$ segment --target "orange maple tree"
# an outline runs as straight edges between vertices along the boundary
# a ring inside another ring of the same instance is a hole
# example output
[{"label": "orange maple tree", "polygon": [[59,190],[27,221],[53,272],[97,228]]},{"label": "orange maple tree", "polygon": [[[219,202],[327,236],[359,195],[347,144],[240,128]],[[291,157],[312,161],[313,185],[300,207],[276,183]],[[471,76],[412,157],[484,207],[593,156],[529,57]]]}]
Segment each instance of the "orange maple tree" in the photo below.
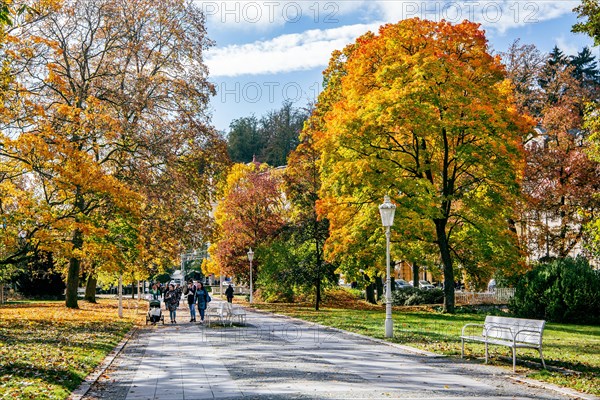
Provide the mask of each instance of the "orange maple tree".
[{"label": "orange maple tree", "polygon": [[517,114],[512,97],[512,89],[499,58],[490,55],[484,33],[477,24],[466,21],[455,25],[445,22],[424,21],[416,18],[380,27],[379,34],[367,33],[340,52],[335,52],[325,75],[326,88],[319,99],[316,112],[323,113],[322,123],[313,133],[322,156],[322,186],[319,213],[331,220],[330,254],[342,253],[360,230],[367,243],[382,243],[383,236],[377,215],[377,207],[385,193],[399,206],[397,224],[393,229],[393,242],[427,242],[435,244],[444,277],[445,311],[454,312],[454,288],[456,259],[462,266],[479,266],[480,274],[489,276],[491,269],[514,264],[518,257],[513,235],[506,221],[518,192],[523,160],[520,137],[531,129],[531,120]]}]

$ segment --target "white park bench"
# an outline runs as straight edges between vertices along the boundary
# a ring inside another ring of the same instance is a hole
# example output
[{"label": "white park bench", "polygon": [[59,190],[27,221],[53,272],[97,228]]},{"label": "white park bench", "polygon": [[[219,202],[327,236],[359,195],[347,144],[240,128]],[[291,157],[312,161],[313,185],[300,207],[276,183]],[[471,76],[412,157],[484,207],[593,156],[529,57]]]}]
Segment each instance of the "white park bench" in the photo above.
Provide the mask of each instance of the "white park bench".
[{"label": "white park bench", "polygon": [[241,325],[245,325],[246,323],[246,311],[241,307],[232,305],[231,303],[227,303],[229,307],[232,323],[234,319],[235,320]]},{"label": "white park bench", "polygon": [[228,324],[232,326],[235,319],[239,324],[246,324],[246,313],[244,309],[240,307],[235,307],[230,303],[221,302],[219,305],[208,308],[206,313],[207,321],[209,328],[212,320],[217,320],[223,325]]},{"label": "white park bench", "polygon": [[[470,341],[481,342],[485,344],[485,362],[488,363],[488,344],[510,347],[512,349],[513,365],[513,372],[516,372],[516,348],[533,348],[538,350],[543,367],[546,368],[542,352],[542,337],[545,324],[544,320],[525,319],[493,316],[486,316],[484,324],[474,324],[470,323],[463,326],[461,334],[461,358],[464,357],[464,341]],[[475,327],[482,327],[481,336],[476,332]]]},{"label": "white park bench", "polygon": [[227,304],[222,302],[217,305],[208,307],[206,313],[207,323],[209,328],[213,320],[217,320],[223,325],[231,322],[230,313],[225,304]]}]

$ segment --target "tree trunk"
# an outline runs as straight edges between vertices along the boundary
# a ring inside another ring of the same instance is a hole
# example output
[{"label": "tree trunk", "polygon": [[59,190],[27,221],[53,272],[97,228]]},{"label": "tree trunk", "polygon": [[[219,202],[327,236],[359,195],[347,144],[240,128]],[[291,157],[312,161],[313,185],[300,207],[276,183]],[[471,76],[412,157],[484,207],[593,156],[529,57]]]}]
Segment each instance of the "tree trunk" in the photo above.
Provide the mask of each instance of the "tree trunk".
[{"label": "tree trunk", "polygon": [[4,284],[0,284],[0,304],[4,304],[5,303],[4,294]]},{"label": "tree trunk", "polygon": [[447,219],[439,219],[435,220],[437,241],[444,268],[444,297],[443,312],[448,313],[455,313],[454,279],[452,261],[445,230]]},{"label": "tree trunk", "polygon": [[123,291],[122,278],[122,274],[119,275],[118,288],[118,314],[119,318],[123,318]]},{"label": "tree trunk", "polygon": [[377,304],[377,302],[375,298],[375,288],[373,283],[371,283],[366,287],[365,292],[366,290],[366,299],[368,302],[373,304]]},{"label": "tree trunk", "polygon": [[382,299],[383,295],[383,281],[381,277],[379,276],[378,275],[375,279],[375,285],[377,293],[377,301],[379,301]]},{"label": "tree trunk", "polygon": [[412,266],[413,282],[413,286],[416,288],[420,287],[419,286],[419,265],[415,262],[414,261]]},{"label": "tree trunk", "polygon": [[139,279],[137,282],[137,297],[138,299],[136,300],[140,301],[141,300],[141,296],[140,285],[141,283]]},{"label": "tree trunk", "polygon": [[[77,258],[72,256],[69,261],[69,267],[68,269],[65,302],[67,308],[78,308],[78,293],[80,266],[80,260]],[[73,234],[73,250],[81,250],[83,243],[82,232],[77,228]]]},{"label": "tree trunk", "polygon": [[91,273],[90,273],[87,280],[86,285],[85,295],[84,299],[89,302],[94,303],[96,303],[96,292],[97,278],[95,274]]},{"label": "tree trunk", "polygon": [[315,310],[318,311],[319,311],[319,307],[321,300],[321,285],[320,278],[318,278],[316,284],[316,291]]},{"label": "tree trunk", "polygon": [[314,235],[316,255],[317,270],[316,289],[315,310],[319,312],[319,307],[321,300],[321,279],[322,258],[320,249],[320,245],[318,235],[318,222],[316,218],[313,218],[313,230],[315,233]]}]

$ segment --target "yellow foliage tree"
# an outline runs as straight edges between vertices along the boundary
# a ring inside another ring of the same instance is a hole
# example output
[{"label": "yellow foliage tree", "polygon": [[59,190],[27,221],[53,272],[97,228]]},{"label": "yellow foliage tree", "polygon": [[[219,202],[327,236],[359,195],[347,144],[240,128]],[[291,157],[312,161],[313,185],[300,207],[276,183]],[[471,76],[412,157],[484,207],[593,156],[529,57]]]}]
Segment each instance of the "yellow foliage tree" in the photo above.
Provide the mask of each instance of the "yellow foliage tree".
[{"label": "yellow foliage tree", "polygon": [[[201,11],[190,1],[168,0],[157,3],[146,0],[126,2],[114,0],[67,0],[57,5],[46,17],[33,21],[25,21],[10,48],[17,68],[18,100],[22,106],[6,132],[0,154],[27,174],[31,195],[37,205],[37,215],[50,229],[42,245],[68,260],[66,306],[77,307],[77,290],[82,261],[97,266],[96,260],[104,260],[100,266],[112,270],[111,264],[124,264],[104,258],[110,252],[117,261],[127,254],[127,264],[140,271],[172,265],[181,249],[203,241],[210,233],[210,200],[216,178],[227,161],[224,142],[209,124],[206,107],[214,88],[207,80],[207,70],[202,61],[203,52],[209,44]],[[125,249],[111,232],[111,225],[122,220],[130,221],[134,232]]]}]

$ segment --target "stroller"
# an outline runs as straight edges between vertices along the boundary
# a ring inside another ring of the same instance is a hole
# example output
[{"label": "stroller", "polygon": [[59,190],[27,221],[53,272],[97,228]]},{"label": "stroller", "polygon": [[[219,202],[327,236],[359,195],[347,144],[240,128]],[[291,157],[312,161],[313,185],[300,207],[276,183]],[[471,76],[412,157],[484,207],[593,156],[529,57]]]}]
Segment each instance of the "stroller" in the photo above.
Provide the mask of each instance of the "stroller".
[{"label": "stroller", "polygon": [[162,313],[160,300],[149,300],[149,309],[146,316],[146,326],[150,321],[153,325],[160,321],[161,321],[164,326],[164,316]]}]

